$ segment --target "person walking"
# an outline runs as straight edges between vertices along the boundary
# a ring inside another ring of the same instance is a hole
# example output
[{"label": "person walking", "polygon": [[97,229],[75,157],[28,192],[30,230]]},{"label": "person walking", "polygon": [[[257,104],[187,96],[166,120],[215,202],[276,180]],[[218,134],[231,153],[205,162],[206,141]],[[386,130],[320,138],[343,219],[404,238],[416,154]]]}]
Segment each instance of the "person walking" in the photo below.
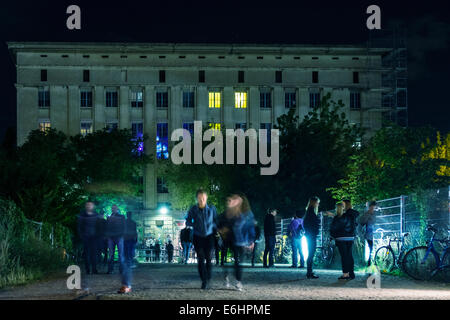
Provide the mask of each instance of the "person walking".
[{"label": "person walking", "polygon": [[82,242],[83,246],[83,253],[85,265],[85,270],[87,274],[98,274],[97,268],[98,250],[99,235],[100,231],[101,217],[94,210],[95,206],[93,202],[89,201],[85,203],[85,210],[78,216],[77,221],[77,228],[78,234]]},{"label": "person walking", "polygon": [[251,265],[253,267],[255,267],[255,261],[257,248],[259,247],[259,243],[261,242],[261,230],[259,226],[257,221],[255,221],[255,240],[252,252]]},{"label": "person walking", "polygon": [[192,246],[193,236],[192,228],[186,227],[180,231],[180,239],[183,251],[183,261],[186,265],[188,263],[191,246]]},{"label": "person walking", "polygon": [[[265,247],[263,258],[263,267],[266,268],[274,267],[274,257],[276,237],[276,231],[275,218],[277,214],[277,209],[269,209],[265,217],[264,223],[264,227]],[[267,266],[267,256],[269,256],[269,263]]]},{"label": "person walking", "polygon": [[368,210],[358,218],[358,224],[363,227],[365,227],[364,232],[364,238],[367,242],[369,249],[369,255],[367,264],[367,268],[371,266],[371,260],[373,248],[373,240],[374,226],[376,222],[376,217],[375,210],[378,205],[376,201],[371,201],[368,206]]},{"label": "person walking", "polygon": [[174,247],[171,240],[169,239],[166,245],[166,249],[168,261],[168,263],[172,263],[174,251]]},{"label": "person walking", "polygon": [[344,200],[343,202],[336,205],[336,214],[330,226],[330,235],[334,238],[340,254],[341,256],[343,275],[338,278],[340,280],[350,280],[355,278],[354,269],[354,261],[352,251],[353,244],[355,236],[356,223],[356,219],[359,213],[351,207],[351,202],[348,200]]},{"label": "person walking", "polygon": [[304,257],[302,251],[301,244],[301,240],[304,232],[303,227],[303,221],[301,212],[297,211],[288,227],[288,234],[291,238],[292,252],[292,264],[291,268],[298,268],[298,255],[300,255],[300,264],[299,268],[304,268]]},{"label": "person walking", "polygon": [[105,234],[108,239],[108,249],[109,253],[108,266],[108,274],[112,274],[114,269],[114,259],[116,247],[117,247],[119,263],[119,271],[122,272],[123,266],[125,261],[124,252],[124,237],[126,225],[125,217],[121,214],[120,214],[117,206],[113,205],[111,209],[113,213],[106,219]]},{"label": "person walking", "polygon": [[[221,237],[231,244],[234,260],[234,266],[236,282],[235,288],[239,291],[243,291],[242,278],[242,269],[241,262],[245,247],[252,250],[254,245],[255,237],[255,221],[254,216],[251,210],[249,202],[246,196],[242,194],[232,194],[227,199],[227,207],[223,219],[221,219],[218,225],[218,230],[221,235]],[[225,280],[225,284],[228,289],[230,287],[230,283],[228,275],[228,268],[224,266]]]},{"label": "person walking", "polygon": [[303,222],[303,226],[305,231],[305,236],[307,240],[308,247],[307,270],[307,279],[315,279],[320,278],[313,273],[313,266],[314,256],[316,249],[317,243],[316,245],[317,236],[319,232],[320,226],[320,220],[318,216],[318,208],[320,203],[320,199],[315,196],[309,199],[304,218]]},{"label": "person walking", "polygon": [[193,228],[193,242],[197,257],[199,274],[202,282],[201,288],[205,290],[209,288],[212,273],[211,254],[214,247],[214,237],[217,227],[217,211],[215,206],[207,203],[207,192],[201,189],[196,192],[197,204],[190,208],[186,221],[186,225]]},{"label": "person walking", "polygon": [[127,214],[125,231],[124,240],[124,251],[125,261],[128,265],[128,267],[132,268],[134,264],[135,251],[137,242],[137,227],[136,223],[132,218],[132,212],[128,211]]}]

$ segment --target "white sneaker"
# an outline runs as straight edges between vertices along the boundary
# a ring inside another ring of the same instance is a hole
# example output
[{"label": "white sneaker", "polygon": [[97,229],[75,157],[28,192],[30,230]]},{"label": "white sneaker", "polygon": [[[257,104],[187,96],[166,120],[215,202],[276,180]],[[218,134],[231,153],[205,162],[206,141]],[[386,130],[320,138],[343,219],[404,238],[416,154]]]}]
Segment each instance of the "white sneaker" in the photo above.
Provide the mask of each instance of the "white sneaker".
[{"label": "white sneaker", "polygon": [[230,284],[229,277],[227,276],[225,276],[224,284],[226,288],[230,288]]},{"label": "white sneaker", "polygon": [[241,282],[239,281],[237,281],[235,286],[238,291],[243,291],[243,286]]}]

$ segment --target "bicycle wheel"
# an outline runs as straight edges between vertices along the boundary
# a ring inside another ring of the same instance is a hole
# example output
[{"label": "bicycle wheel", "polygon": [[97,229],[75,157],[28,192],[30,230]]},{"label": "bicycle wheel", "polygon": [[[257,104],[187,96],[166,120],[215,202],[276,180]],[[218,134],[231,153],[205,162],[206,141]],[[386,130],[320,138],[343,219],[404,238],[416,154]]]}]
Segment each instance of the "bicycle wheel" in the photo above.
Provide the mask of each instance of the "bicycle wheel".
[{"label": "bicycle wheel", "polygon": [[447,251],[444,256],[441,263],[442,263],[442,267],[443,266],[440,273],[441,273],[442,277],[445,282],[450,283],[450,251]]},{"label": "bicycle wheel", "polygon": [[426,259],[425,258],[426,253],[429,248],[425,246],[424,246],[414,248],[407,252],[403,260],[403,269],[407,275],[414,279],[419,280],[430,280],[432,276],[432,272],[436,269],[437,265],[435,255],[431,252],[429,253]]},{"label": "bicycle wheel", "polygon": [[381,273],[386,273],[390,272],[393,268],[395,264],[395,257],[394,253],[390,247],[384,246],[378,249],[375,254],[374,263],[377,266]]}]

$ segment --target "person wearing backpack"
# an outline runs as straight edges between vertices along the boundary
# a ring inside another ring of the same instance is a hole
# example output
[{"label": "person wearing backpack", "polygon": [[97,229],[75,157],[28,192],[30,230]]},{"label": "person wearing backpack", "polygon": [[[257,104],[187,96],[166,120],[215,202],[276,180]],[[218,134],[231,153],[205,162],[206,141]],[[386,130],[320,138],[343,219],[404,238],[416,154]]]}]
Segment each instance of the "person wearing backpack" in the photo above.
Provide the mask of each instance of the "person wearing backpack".
[{"label": "person wearing backpack", "polygon": [[294,216],[288,228],[288,234],[291,238],[292,252],[292,264],[291,268],[297,268],[298,264],[298,256],[300,253],[300,264],[299,268],[304,268],[304,258],[301,247],[301,239],[303,235],[303,221],[301,212],[297,211]]},{"label": "person wearing backpack", "polygon": [[356,223],[356,219],[359,214],[357,210],[353,210],[350,200],[344,200],[344,201],[336,205],[336,213],[330,226],[330,235],[334,238],[340,254],[341,256],[343,275],[337,279],[342,280],[351,280],[355,278],[354,269],[354,261],[352,251],[353,244],[355,236]]}]

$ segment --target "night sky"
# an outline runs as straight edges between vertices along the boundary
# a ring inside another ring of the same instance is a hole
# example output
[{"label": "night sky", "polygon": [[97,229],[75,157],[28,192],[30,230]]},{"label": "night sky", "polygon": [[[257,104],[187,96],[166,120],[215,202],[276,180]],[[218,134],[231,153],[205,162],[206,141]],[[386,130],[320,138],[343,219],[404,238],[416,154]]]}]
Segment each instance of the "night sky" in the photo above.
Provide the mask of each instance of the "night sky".
[{"label": "night sky", "polygon": [[[1,1],[0,8],[0,90],[1,97],[0,126],[0,140],[7,127],[14,127],[16,119],[15,83],[15,70],[5,41],[87,41],[108,42],[121,41],[144,42],[247,43],[336,44],[364,44],[368,37],[366,8],[373,3],[381,6],[382,28],[387,29],[395,25],[405,25],[408,31],[408,73],[409,125],[414,126],[430,125],[444,132],[450,131],[449,111],[450,71],[450,8],[446,1],[426,1],[421,4],[411,1],[266,1],[253,2],[245,1],[211,1],[207,2],[193,1],[119,1],[52,1]],[[66,28],[66,7],[74,3],[81,7],[82,30],[72,32]]]}]

